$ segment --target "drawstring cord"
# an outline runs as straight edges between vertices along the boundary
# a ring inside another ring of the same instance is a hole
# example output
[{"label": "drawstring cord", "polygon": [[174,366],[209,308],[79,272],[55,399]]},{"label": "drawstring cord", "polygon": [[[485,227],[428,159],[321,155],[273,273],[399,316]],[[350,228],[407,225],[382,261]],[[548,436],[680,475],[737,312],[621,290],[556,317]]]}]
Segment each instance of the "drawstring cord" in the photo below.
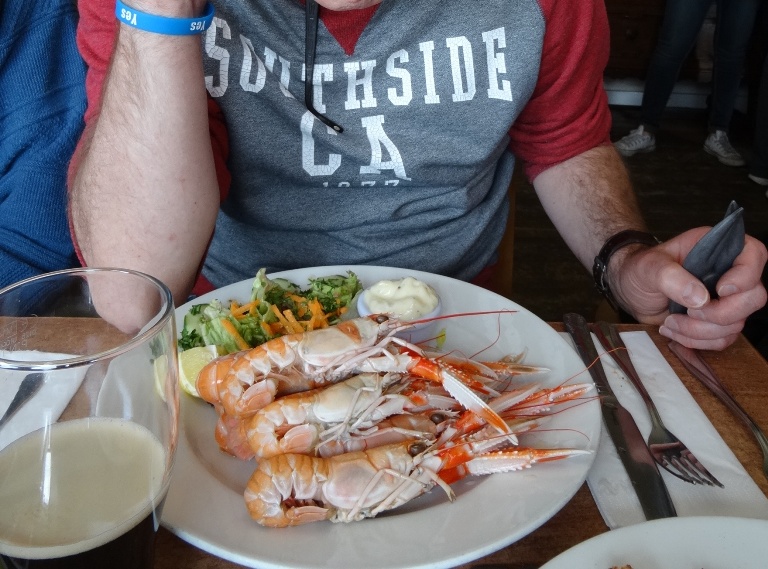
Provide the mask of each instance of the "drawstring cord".
[{"label": "drawstring cord", "polygon": [[306,33],[305,62],[306,75],[305,80],[305,106],[316,118],[335,131],[341,133],[344,129],[338,124],[316,110],[313,103],[314,87],[313,81],[314,75],[314,63],[317,40],[318,19],[319,7],[316,1],[312,0],[306,0]]}]

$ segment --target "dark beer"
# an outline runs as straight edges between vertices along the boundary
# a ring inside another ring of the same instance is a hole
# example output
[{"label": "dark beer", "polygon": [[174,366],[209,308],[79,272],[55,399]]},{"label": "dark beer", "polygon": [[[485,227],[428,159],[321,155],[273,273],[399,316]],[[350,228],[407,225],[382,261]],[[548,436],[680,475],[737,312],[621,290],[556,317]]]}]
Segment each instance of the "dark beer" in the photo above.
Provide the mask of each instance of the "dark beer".
[{"label": "dark beer", "polygon": [[137,525],[126,533],[106,544],[81,553],[52,559],[25,559],[8,557],[0,553],[0,569],[5,562],[5,569],[81,569],[86,567],[96,569],[100,568],[109,569],[150,569],[153,565],[153,554],[155,533],[159,525],[160,509],[146,517]]},{"label": "dark beer", "polygon": [[0,567],[5,564],[6,569],[80,568],[151,569],[154,541],[166,488],[164,481],[165,453],[161,444],[148,430],[134,423],[117,419],[82,419],[55,425],[26,436],[0,451],[0,546]]}]

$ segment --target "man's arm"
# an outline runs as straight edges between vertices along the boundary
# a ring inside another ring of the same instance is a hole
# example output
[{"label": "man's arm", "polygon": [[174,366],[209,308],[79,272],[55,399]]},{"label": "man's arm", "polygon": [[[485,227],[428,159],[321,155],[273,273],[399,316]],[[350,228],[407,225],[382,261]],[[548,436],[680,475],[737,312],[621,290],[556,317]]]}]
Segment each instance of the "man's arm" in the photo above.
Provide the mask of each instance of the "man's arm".
[{"label": "man's arm", "polygon": [[[749,315],[766,303],[766,292],[759,278],[768,255],[763,244],[751,237],[747,237],[744,249],[732,268],[717,282],[719,300],[711,300],[704,285],[681,266],[686,255],[709,228],[698,228],[686,232],[656,247],[629,246],[619,250],[610,260],[607,275],[612,292],[622,307],[641,322],[659,325],[661,334],[691,347],[702,349],[722,349],[734,342]],[[551,220],[581,262],[589,269],[603,244],[612,235],[624,229],[645,229],[623,162],[612,146],[604,145],[590,150],[546,170],[534,179],[534,187]],[[668,315],[669,298],[689,309],[687,315]]]},{"label": "man's arm", "polygon": [[[219,194],[209,133],[206,95],[203,76],[200,36],[169,36],[145,32],[120,24],[97,115],[88,122],[75,159],[77,164],[71,183],[71,216],[75,237],[84,261],[89,265],[128,267],[146,272],[163,280],[171,289],[177,302],[183,302],[191,288],[213,231],[219,202]],[[134,0],[131,7],[149,13],[173,17],[193,17],[202,13],[204,2],[193,0],[172,3],[155,0]]]},{"label": "man's arm", "polygon": [[601,145],[580,154],[542,172],[533,182],[537,194],[546,212],[571,249],[584,266],[591,270],[595,257],[606,240],[617,232],[627,229],[645,230],[645,226],[628,175],[619,155],[611,145]]}]

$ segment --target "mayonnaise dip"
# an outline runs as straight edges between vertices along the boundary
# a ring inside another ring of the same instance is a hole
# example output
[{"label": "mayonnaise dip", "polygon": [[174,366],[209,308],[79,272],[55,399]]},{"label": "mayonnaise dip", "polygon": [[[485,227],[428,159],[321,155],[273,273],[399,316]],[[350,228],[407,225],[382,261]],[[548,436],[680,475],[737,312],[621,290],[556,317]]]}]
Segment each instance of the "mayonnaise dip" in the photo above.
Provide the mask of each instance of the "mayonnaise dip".
[{"label": "mayonnaise dip", "polygon": [[438,297],[434,289],[425,283],[412,277],[406,277],[398,280],[382,280],[373,285],[363,293],[363,299],[369,310],[373,313],[385,313],[393,315],[403,321],[410,321],[419,319],[432,312],[437,308],[439,301]]}]

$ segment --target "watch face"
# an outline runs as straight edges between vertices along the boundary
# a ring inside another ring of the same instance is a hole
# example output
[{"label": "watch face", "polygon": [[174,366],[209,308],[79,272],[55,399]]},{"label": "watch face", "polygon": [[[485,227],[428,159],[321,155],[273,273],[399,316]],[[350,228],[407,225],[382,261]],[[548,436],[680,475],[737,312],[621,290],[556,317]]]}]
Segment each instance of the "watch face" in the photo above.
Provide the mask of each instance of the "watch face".
[{"label": "watch face", "polygon": [[606,264],[600,257],[596,257],[594,262],[593,269],[593,277],[596,286],[599,292],[603,294],[607,291],[606,274]]}]

